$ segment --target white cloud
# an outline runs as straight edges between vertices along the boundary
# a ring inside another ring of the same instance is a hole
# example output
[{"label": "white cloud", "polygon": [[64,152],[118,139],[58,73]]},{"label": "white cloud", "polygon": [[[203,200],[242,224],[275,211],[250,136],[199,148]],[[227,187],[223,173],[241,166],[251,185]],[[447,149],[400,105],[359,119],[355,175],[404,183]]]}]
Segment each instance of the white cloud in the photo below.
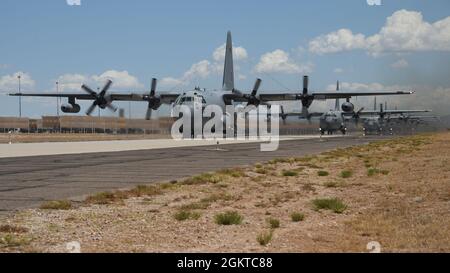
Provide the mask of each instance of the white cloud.
[{"label": "white cloud", "polygon": [[200,62],[193,64],[189,70],[185,72],[182,79],[186,80],[190,80],[194,78],[204,78],[208,77],[211,71],[210,61],[204,60],[200,61]]},{"label": "white cloud", "polygon": [[183,85],[183,81],[182,80],[171,77],[165,77],[160,80],[159,83],[162,86],[170,86],[170,87],[174,86]]},{"label": "white cloud", "polygon": [[59,91],[63,92],[69,90],[80,90],[82,84],[86,83],[86,85],[89,81],[89,77],[84,75],[78,74],[66,74],[59,76],[56,81],[59,83]]},{"label": "white cloud", "polygon": [[[243,60],[248,58],[248,55],[246,49],[242,47],[234,47],[233,45],[233,59],[237,61]],[[225,57],[225,52],[226,44],[224,44],[217,48],[216,48],[214,52],[213,53],[213,57],[214,61],[219,62],[224,61]]]},{"label": "white cloud", "polygon": [[314,53],[321,54],[333,53],[358,49],[365,50],[371,54],[376,55],[386,52],[401,52],[424,51],[450,51],[450,16],[437,22],[431,23],[424,21],[421,12],[403,10],[399,10],[387,19],[385,24],[378,33],[367,37],[363,34],[354,34],[350,29],[341,29],[318,37],[310,41],[309,46],[309,50]]},{"label": "white cloud", "polygon": [[300,73],[308,73],[312,71],[313,65],[309,63],[301,66],[297,64],[290,58],[289,53],[279,49],[263,54],[260,59],[259,63],[255,66],[254,70],[258,73],[285,73],[289,74]]},{"label": "white cloud", "polygon": [[395,69],[399,69],[408,67],[409,65],[408,61],[405,60],[405,59],[401,59],[391,64],[391,67]]},{"label": "white cloud", "polygon": [[4,69],[8,68],[8,65],[6,64],[0,64],[0,69]]},{"label": "white cloud", "polygon": [[140,89],[144,87],[135,76],[131,75],[126,71],[109,70],[99,75],[95,75],[69,74],[65,74],[58,77],[57,80],[59,83],[59,87],[62,92],[69,90],[74,91],[72,90],[79,91],[82,84],[92,85],[91,88],[102,87],[108,79],[113,80],[113,88],[118,89]]},{"label": "white cloud", "polygon": [[[226,44],[224,44],[219,47],[215,49],[212,55],[213,61],[204,60],[200,61],[194,64],[180,77],[165,77],[160,80],[160,86],[171,87],[182,85],[188,85],[192,80],[197,79],[204,79],[208,77],[213,73],[219,74],[223,73],[223,62],[225,58],[225,50]],[[233,47],[233,57],[234,61],[244,60],[248,58],[248,54],[245,48],[241,47]],[[239,66],[235,64],[234,69],[236,72],[240,70]],[[241,75],[237,75],[239,79],[243,79],[245,76]]]},{"label": "white cloud", "polygon": [[353,34],[352,30],[346,29],[340,29],[340,30],[324,35],[318,37],[309,42],[309,49],[311,52],[319,54],[334,53],[342,51],[347,51],[355,49],[360,49],[366,47],[366,42],[364,34]]},{"label": "white cloud", "polygon": [[201,61],[196,63],[191,66],[190,69],[183,73],[183,76],[179,78],[170,77],[166,77],[161,80],[160,83],[163,86],[169,86],[186,85],[190,83],[193,79],[202,78],[207,78],[215,68],[214,67],[208,60],[203,60]]},{"label": "white cloud", "polygon": [[0,79],[0,92],[4,93],[17,92],[18,90],[19,82],[18,77],[20,74],[21,78],[20,80],[21,84],[21,91],[30,91],[30,89],[34,88],[35,84],[35,82],[30,75],[30,74],[22,72],[16,72],[16,73],[8,75],[1,76]]},{"label": "white cloud", "polygon": [[243,74],[238,74],[238,78],[239,80],[243,80],[247,79],[247,76]]},{"label": "white cloud", "polygon": [[96,75],[92,76],[92,79],[99,84],[104,84],[108,79],[112,81],[115,88],[142,88],[143,86],[135,76],[130,75],[128,71],[123,71],[109,70],[98,76]]},{"label": "white cloud", "polygon": [[345,71],[341,68],[335,68],[334,71],[334,73],[339,74],[344,72]]}]

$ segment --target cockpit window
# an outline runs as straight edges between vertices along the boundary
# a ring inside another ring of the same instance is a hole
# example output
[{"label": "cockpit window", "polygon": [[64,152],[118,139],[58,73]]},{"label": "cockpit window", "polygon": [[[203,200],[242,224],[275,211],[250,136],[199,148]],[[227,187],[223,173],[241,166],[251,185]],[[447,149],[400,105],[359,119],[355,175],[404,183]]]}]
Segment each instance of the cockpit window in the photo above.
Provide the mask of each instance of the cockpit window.
[{"label": "cockpit window", "polygon": [[178,101],[174,102],[179,105],[187,103],[196,102],[204,104],[206,104],[206,101],[203,96],[199,95],[194,95],[196,96],[183,96],[176,100]]}]

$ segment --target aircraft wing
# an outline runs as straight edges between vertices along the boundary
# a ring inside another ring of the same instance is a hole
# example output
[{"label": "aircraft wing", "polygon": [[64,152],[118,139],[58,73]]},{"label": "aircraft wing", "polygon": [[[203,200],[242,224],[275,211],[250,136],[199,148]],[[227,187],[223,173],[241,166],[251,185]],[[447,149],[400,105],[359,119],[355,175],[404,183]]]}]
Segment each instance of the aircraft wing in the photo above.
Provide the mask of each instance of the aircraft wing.
[{"label": "aircraft wing", "polygon": [[384,111],[363,111],[359,112],[359,115],[370,115],[387,114],[400,114],[417,113],[421,113],[432,112],[429,110],[386,110]]},{"label": "aircraft wing", "polygon": [[92,95],[88,94],[84,94],[76,93],[78,94],[72,93],[25,93],[10,93],[9,96],[24,96],[43,97],[49,97],[74,98],[82,100],[90,100],[95,98]]},{"label": "aircraft wing", "polygon": [[403,91],[385,92],[381,91],[379,92],[329,92],[311,93],[311,96],[318,100],[332,99],[347,98],[362,96],[374,96],[395,95],[409,95],[414,94],[414,91]]},{"label": "aircraft wing", "polygon": [[[92,100],[96,98],[90,94],[74,93],[11,93],[10,96],[21,96],[44,97],[51,97],[70,98],[74,98],[80,100]],[[147,101],[147,94],[140,94],[130,93],[128,94],[114,93],[109,95],[113,101]],[[169,104],[175,101],[179,94],[159,94],[162,103]]]},{"label": "aircraft wing", "polygon": [[263,101],[283,101],[296,100],[300,100],[306,97],[317,100],[336,99],[343,98],[345,99],[353,97],[364,96],[372,96],[395,95],[409,95],[415,93],[412,91],[406,91],[384,92],[378,92],[321,92],[305,94],[301,93],[263,93],[259,95],[259,99]]}]

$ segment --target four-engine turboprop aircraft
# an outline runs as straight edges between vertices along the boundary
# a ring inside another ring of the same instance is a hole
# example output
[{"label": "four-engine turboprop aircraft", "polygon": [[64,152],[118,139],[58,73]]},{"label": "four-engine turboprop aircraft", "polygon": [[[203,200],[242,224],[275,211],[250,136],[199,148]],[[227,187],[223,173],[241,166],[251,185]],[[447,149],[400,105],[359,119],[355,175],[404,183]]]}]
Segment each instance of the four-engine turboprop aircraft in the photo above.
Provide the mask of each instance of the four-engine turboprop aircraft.
[{"label": "four-engine turboprop aircraft", "polygon": [[[222,90],[214,90],[208,91],[197,88],[193,90],[176,93],[164,92],[156,93],[157,80],[153,78],[151,83],[151,87],[149,93],[107,93],[112,84],[112,80],[108,80],[103,88],[100,92],[96,92],[84,84],[80,87],[86,93],[12,93],[11,96],[59,97],[68,98],[68,104],[62,105],[61,110],[65,113],[79,113],[80,107],[76,100],[93,100],[92,105],[87,109],[86,114],[89,115],[94,111],[97,106],[103,109],[107,108],[113,111],[117,110],[113,103],[115,101],[144,101],[148,103],[148,108],[145,118],[150,119],[153,110],[158,110],[162,104],[183,105],[187,105],[192,109],[200,104],[203,108],[208,105],[217,105],[221,107],[226,116],[226,106],[245,103],[245,105],[266,105],[270,106],[270,101],[300,101],[302,106],[302,115],[308,116],[308,110],[314,100],[320,100],[344,98],[346,101],[342,106],[343,111],[353,113],[354,106],[350,101],[350,97],[361,96],[402,95],[412,94],[415,92],[409,91],[379,92],[309,92],[308,85],[308,76],[303,76],[303,88],[302,92],[284,93],[277,91],[258,94],[258,91],[261,84],[261,79],[256,80],[253,90],[249,93],[245,93],[235,88],[234,81],[234,73],[231,32],[228,32],[226,46]],[[229,117],[224,117],[224,121]]]},{"label": "four-engine turboprop aircraft", "polygon": [[[383,134],[385,130],[391,133],[392,129],[389,125],[393,122],[408,121],[409,117],[414,117],[410,114],[431,112],[431,110],[393,110],[389,110],[385,109],[387,105],[383,107],[383,104],[380,104],[380,110],[376,110],[376,98],[374,101],[374,111],[363,111],[355,116],[355,120],[363,119],[363,129],[365,134],[374,134],[372,133]],[[427,116],[423,116],[421,117],[427,118]]]},{"label": "four-engine turboprop aircraft", "polygon": [[[319,129],[322,135],[326,133],[330,135],[337,131],[341,132],[345,135],[347,131],[346,123],[349,121],[354,121],[357,125],[361,118],[364,122],[364,130],[370,130],[367,128],[377,128],[379,131],[383,124],[390,119],[400,119],[407,116],[407,114],[415,113],[430,112],[429,110],[384,110],[382,103],[378,112],[376,108],[376,98],[375,100],[374,111],[364,111],[363,107],[356,112],[352,103],[348,100],[341,105],[339,99],[336,99],[334,109],[323,113],[320,112],[310,113],[306,116],[308,120],[314,117],[319,117]],[[288,116],[300,116],[301,119],[306,117],[302,113],[286,113],[282,112],[282,118],[284,119]],[[339,80],[336,86],[336,91],[340,90]]]}]

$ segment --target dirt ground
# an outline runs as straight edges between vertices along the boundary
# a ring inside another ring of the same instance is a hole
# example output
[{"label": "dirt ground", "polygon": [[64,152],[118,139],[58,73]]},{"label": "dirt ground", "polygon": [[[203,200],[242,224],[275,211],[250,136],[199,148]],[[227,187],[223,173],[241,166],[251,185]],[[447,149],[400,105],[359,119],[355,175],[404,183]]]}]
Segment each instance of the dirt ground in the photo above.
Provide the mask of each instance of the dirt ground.
[{"label": "dirt ground", "polygon": [[[119,192],[101,194],[89,197],[82,203],[59,202],[55,204],[44,204],[42,208],[26,210],[2,220],[0,224],[0,252],[69,252],[70,242],[79,242],[82,252],[369,252],[368,244],[378,245],[381,252],[450,252],[450,132],[431,135],[423,135],[376,142],[368,145],[330,151],[313,157],[278,159],[250,166],[207,174],[155,186],[144,186]],[[235,212],[242,217],[242,223],[233,225],[222,225],[217,223],[217,215],[225,212]],[[332,204],[330,208],[319,208],[319,202]]]},{"label": "dirt ground", "polygon": [[26,143],[49,142],[63,142],[86,141],[97,141],[120,140],[130,140],[153,139],[164,139],[169,137],[169,135],[151,134],[120,134],[116,135],[112,134],[70,134],[56,133],[52,134],[46,133],[16,133],[10,134],[4,133],[0,133],[0,143],[9,143],[10,140],[14,143]]}]

